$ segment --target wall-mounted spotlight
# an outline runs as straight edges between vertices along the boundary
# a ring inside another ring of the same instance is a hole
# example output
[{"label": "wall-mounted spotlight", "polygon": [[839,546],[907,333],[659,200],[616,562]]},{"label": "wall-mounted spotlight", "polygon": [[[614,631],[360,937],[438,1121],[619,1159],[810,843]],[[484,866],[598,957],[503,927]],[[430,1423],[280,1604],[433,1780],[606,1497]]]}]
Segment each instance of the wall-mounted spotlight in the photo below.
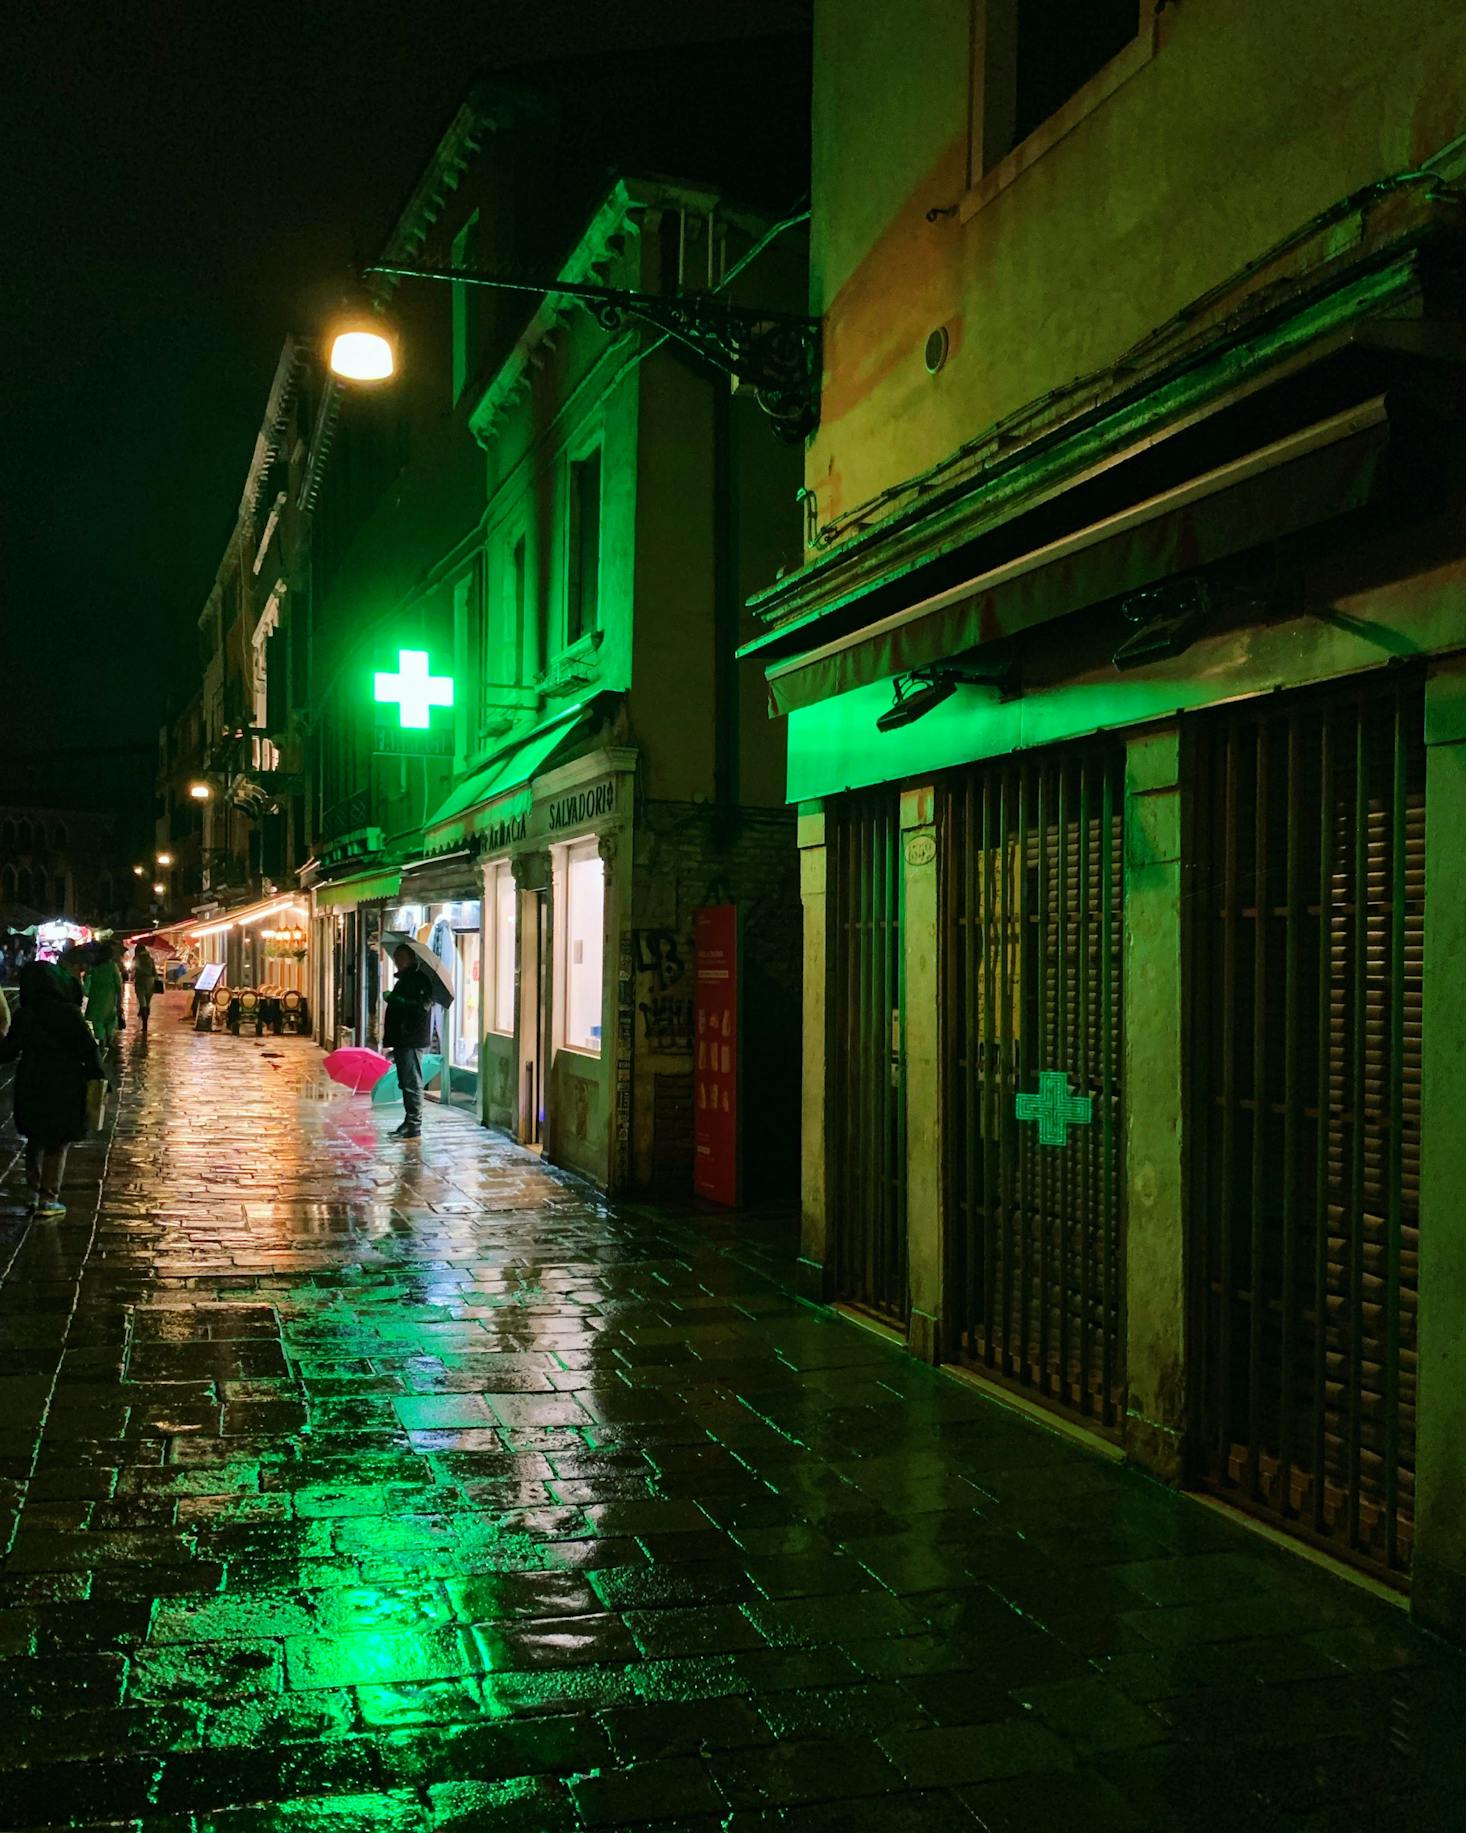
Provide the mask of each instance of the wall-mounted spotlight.
[{"label": "wall-mounted spotlight", "polygon": [[946,700],[962,685],[976,685],[1002,688],[1007,684],[1012,673],[1010,665],[1003,665],[987,671],[941,666],[919,668],[893,680],[893,705],[876,719],[878,731],[888,732],[913,724]]},{"label": "wall-mounted spotlight", "polygon": [[1136,668],[1150,662],[1173,658],[1191,646],[1218,601],[1210,580],[1197,577],[1172,580],[1132,593],[1121,601],[1122,616],[1135,628],[1114,652],[1113,666],[1120,671]]}]

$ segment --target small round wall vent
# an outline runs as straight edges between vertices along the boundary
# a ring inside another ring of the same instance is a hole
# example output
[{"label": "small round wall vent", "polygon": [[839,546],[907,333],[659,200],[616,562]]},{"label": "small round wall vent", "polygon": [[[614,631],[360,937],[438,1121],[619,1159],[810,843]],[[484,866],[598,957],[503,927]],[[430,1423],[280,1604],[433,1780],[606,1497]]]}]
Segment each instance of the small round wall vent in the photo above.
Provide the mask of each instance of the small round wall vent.
[{"label": "small round wall vent", "polygon": [[930,332],[926,340],[924,350],[924,363],[929,374],[935,374],[944,367],[949,351],[949,335],[946,326],[939,326]]}]

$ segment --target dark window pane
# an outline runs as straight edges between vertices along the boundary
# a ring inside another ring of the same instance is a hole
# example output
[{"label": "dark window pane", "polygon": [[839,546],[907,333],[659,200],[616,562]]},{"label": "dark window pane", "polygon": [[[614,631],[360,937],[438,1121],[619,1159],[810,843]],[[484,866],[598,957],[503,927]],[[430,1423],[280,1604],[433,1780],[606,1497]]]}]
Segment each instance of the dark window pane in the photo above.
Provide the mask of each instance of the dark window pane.
[{"label": "dark window pane", "polygon": [[1020,0],[1017,12],[1016,86],[1013,145],[1017,145],[1059,108],[1137,34],[1138,0]]}]

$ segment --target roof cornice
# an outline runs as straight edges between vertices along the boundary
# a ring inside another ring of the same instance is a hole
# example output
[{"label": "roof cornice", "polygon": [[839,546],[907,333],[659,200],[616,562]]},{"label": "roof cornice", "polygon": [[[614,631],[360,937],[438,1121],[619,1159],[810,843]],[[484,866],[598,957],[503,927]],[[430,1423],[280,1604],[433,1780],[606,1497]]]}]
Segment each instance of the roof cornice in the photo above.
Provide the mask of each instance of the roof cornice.
[{"label": "roof cornice", "polygon": [[[715,211],[756,238],[769,227],[769,218],[731,204],[715,189],[669,178],[621,177],[610,187],[555,277],[563,282],[604,284],[613,264],[625,251],[626,243],[664,211],[682,209],[710,215]],[[527,391],[533,371],[542,365],[541,352],[580,304],[574,297],[548,291],[539,303],[529,323],[468,417],[470,429],[481,445],[489,445],[505,412]]]}]

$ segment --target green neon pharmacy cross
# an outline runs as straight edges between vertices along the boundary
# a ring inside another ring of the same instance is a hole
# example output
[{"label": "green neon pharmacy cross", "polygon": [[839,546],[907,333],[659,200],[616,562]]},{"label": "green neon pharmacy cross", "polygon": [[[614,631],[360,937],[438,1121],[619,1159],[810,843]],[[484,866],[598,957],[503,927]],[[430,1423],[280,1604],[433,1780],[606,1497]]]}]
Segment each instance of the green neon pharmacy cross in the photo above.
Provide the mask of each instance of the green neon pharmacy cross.
[{"label": "green neon pharmacy cross", "polygon": [[426,728],[430,727],[431,708],[435,706],[451,707],[454,703],[454,682],[451,676],[430,675],[428,651],[400,649],[398,673],[375,672],[374,698],[379,703],[398,703],[401,728]]},{"label": "green neon pharmacy cross", "polygon": [[1038,1074],[1039,1092],[1015,1094],[1015,1116],[1021,1121],[1037,1121],[1039,1144],[1046,1146],[1063,1146],[1067,1144],[1070,1125],[1089,1124],[1092,1120],[1092,1097],[1070,1094],[1067,1074],[1061,1071],[1043,1071]]}]

